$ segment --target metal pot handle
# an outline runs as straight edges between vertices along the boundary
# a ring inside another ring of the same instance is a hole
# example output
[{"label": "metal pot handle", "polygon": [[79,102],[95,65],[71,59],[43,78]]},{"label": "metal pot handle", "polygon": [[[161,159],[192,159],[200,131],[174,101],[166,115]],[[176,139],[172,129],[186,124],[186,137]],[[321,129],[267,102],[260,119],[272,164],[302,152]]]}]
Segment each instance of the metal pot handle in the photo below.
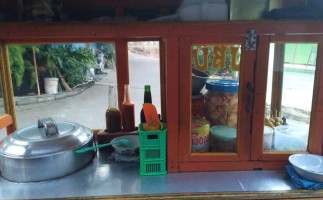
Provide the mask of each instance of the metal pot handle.
[{"label": "metal pot handle", "polygon": [[47,137],[57,135],[59,134],[58,131],[56,123],[56,121],[55,121],[51,118],[45,118],[43,119],[39,119],[38,122],[38,128],[44,128],[45,130],[45,134]]}]

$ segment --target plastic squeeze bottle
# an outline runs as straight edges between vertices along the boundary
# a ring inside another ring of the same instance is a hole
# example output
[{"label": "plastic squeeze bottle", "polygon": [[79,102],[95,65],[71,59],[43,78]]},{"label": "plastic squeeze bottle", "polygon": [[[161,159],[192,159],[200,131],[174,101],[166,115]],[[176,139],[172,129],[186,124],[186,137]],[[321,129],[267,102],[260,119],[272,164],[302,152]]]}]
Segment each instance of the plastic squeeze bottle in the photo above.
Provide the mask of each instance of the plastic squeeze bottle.
[{"label": "plastic squeeze bottle", "polygon": [[124,100],[121,107],[121,111],[122,121],[123,131],[126,132],[130,132],[135,130],[135,119],[134,108],[134,104],[131,100],[130,89],[128,84],[125,84],[124,89]]}]

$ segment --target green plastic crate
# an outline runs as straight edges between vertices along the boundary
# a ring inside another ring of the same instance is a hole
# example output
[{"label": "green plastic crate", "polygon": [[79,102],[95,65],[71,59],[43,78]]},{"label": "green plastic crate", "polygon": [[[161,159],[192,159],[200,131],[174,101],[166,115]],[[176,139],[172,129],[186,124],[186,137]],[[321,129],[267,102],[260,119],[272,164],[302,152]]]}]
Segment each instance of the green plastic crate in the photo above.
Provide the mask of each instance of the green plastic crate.
[{"label": "green plastic crate", "polygon": [[167,124],[163,123],[163,129],[159,131],[144,131],[142,128],[142,124],[139,124],[139,136],[140,148],[153,147],[166,147],[166,136],[167,130],[166,125]]},{"label": "green plastic crate", "polygon": [[144,148],[146,147],[140,147],[140,160],[147,161],[156,161],[165,160],[166,158],[166,147],[150,147]]},{"label": "green plastic crate", "polygon": [[166,165],[166,160],[162,161],[144,161],[140,160],[140,175],[160,175],[167,174]]}]

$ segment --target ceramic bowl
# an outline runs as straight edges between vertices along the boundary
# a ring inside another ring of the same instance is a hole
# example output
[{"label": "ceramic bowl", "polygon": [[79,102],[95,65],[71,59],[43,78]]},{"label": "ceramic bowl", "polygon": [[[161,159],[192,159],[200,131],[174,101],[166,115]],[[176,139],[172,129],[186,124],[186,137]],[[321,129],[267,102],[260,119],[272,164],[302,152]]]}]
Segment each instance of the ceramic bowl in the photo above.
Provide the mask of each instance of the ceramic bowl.
[{"label": "ceramic bowl", "polygon": [[118,153],[122,155],[138,155],[139,153],[139,136],[137,135],[125,135],[123,136],[117,137],[111,140],[111,142],[115,142],[121,139],[126,139],[130,141],[132,143],[133,147],[126,148],[122,147],[119,147],[121,146],[117,144],[113,144],[112,146],[115,150]]},{"label": "ceramic bowl", "polygon": [[289,157],[289,161],[297,173],[302,177],[310,181],[319,182],[323,182],[323,157],[321,156],[316,155],[312,154],[294,154]]}]

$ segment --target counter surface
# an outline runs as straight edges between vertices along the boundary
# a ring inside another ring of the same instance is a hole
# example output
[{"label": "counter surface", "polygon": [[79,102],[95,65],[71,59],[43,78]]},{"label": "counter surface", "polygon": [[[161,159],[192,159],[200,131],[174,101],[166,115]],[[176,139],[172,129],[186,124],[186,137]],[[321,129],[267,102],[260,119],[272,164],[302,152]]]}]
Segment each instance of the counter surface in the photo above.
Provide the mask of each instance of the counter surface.
[{"label": "counter surface", "polygon": [[139,163],[117,163],[107,158],[108,154],[100,152],[91,163],[81,170],[74,173],[68,176],[54,180],[31,183],[14,183],[0,178],[0,199],[26,199],[49,198],[80,197],[102,196],[119,195],[166,194],[176,193],[179,194],[183,193],[226,192],[243,192],[247,191],[272,192],[282,191],[287,192],[295,189],[289,180],[286,171],[238,171],[216,172],[175,173],[158,176],[139,176]]}]

